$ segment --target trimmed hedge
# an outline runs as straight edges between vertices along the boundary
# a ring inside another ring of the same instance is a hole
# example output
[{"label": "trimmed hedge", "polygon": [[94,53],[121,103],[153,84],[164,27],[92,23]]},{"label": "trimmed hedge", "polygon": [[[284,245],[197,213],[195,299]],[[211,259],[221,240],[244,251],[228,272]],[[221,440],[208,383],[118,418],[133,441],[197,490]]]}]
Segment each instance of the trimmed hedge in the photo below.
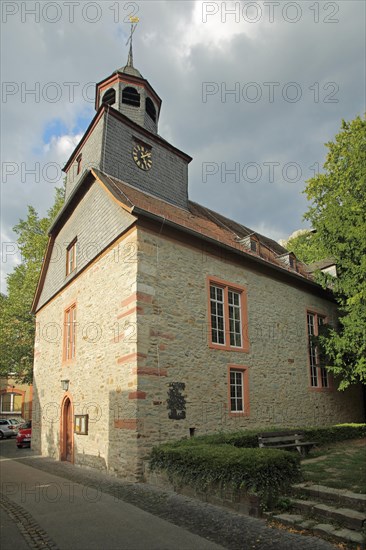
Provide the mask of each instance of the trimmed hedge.
[{"label": "trimmed hedge", "polygon": [[236,489],[244,488],[248,491],[261,495],[265,501],[272,499],[291,484],[301,479],[299,455],[281,450],[244,448],[237,448],[232,445],[222,444],[218,445],[203,443],[196,443],[190,444],[185,442],[166,444],[154,448],[151,455],[150,465],[152,470],[161,469],[165,470],[171,479],[178,479],[181,484],[188,484],[200,489],[205,489],[211,484],[220,484]]},{"label": "trimmed hedge", "polygon": [[307,439],[312,441],[316,441],[318,445],[328,444],[351,439],[357,439],[366,437],[366,424],[360,424],[351,423],[347,424],[342,424],[321,428],[317,427],[309,428],[303,430]]},{"label": "trimmed hedge", "polygon": [[[232,433],[225,433],[221,432],[211,435],[200,436],[186,440],[179,441],[178,446],[185,442],[189,445],[213,444],[217,445],[224,444],[230,445],[241,448],[258,448],[258,433],[277,431],[294,431],[295,428],[272,427],[263,429],[241,431]],[[366,437],[366,424],[347,423],[337,425],[318,428],[320,427],[299,428],[305,435],[306,439],[310,441],[314,441],[320,445],[351,439],[356,439]]]},{"label": "trimmed hedge", "polygon": [[[300,454],[283,450],[258,448],[258,433],[266,431],[285,431],[286,429],[276,427],[263,430],[250,430],[233,433],[220,433],[192,438],[168,443],[153,448],[150,460],[150,466],[152,470],[166,470],[171,481],[176,480],[183,485],[190,485],[199,489],[207,489],[210,484],[218,484],[236,489],[244,488],[249,492],[254,492],[261,497],[262,506],[271,506],[281,492],[285,491],[292,484],[301,480]],[[329,427],[299,428],[304,433],[307,440],[315,441],[320,445],[351,439],[366,437],[366,424],[341,424]]]}]

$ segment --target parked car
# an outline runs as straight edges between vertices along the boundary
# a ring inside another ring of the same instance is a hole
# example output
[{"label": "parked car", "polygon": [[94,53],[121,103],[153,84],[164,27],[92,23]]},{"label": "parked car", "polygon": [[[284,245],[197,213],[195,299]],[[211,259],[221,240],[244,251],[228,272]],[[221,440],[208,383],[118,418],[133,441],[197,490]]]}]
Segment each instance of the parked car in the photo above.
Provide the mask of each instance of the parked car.
[{"label": "parked car", "polygon": [[18,428],[20,427],[20,425],[24,424],[26,421],[22,418],[16,417],[18,418],[8,418],[6,419],[10,421],[9,422]]},{"label": "parked car", "polygon": [[16,436],[18,432],[18,425],[11,422],[11,420],[5,419],[0,419],[0,439],[9,438],[13,436]]},{"label": "parked car", "polygon": [[19,417],[14,417],[12,418],[6,418],[9,420],[13,423],[16,424],[21,425],[19,424],[23,424],[27,421],[23,418]]},{"label": "parked car", "polygon": [[24,446],[30,446],[31,444],[32,421],[30,420],[20,426],[18,431],[17,438],[17,446],[18,448],[22,448]]}]

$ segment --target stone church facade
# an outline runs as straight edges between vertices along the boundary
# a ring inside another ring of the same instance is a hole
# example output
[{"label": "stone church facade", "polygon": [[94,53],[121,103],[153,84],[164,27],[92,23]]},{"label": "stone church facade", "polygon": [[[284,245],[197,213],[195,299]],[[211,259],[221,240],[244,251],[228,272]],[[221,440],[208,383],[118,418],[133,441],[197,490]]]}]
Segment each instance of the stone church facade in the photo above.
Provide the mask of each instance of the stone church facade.
[{"label": "stone church facade", "polygon": [[331,376],[321,367],[316,346],[310,338],[324,322],[336,324],[337,312],[331,293],[317,286],[305,265],[277,243],[188,199],[188,165],[192,158],[157,135],[161,99],[130,61],[96,86],[96,115],[67,163],[66,202],[52,226],[47,250],[33,306],[37,323],[35,348],[32,446],[38,453],[77,464],[98,468],[134,481],[142,478],[142,465],[152,446],[168,440],[208,433],[258,427],[313,426],[363,420],[362,393],[358,386],[339,393]]}]

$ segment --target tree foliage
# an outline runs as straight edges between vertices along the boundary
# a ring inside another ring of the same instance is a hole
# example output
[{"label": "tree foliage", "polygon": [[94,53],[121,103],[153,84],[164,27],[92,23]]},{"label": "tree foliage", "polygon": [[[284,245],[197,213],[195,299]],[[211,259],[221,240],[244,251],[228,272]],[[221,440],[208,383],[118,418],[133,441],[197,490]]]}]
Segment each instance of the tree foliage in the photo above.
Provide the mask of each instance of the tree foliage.
[{"label": "tree foliage", "polygon": [[17,242],[21,257],[21,263],[15,267],[12,273],[7,276],[7,295],[0,294],[1,315],[0,320],[1,325],[0,342],[0,376],[6,376],[10,373],[15,373],[15,377],[19,380],[28,383],[32,381],[34,340],[35,334],[35,320],[30,311],[36,288],[48,239],[48,230],[54,218],[64,202],[64,188],[57,188],[54,204],[49,210],[46,217],[40,218],[33,206],[29,206],[27,218],[19,221],[14,230],[18,237]]},{"label": "tree foliage", "polygon": [[308,230],[304,230],[292,235],[288,240],[284,242],[283,246],[295,254],[296,257],[306,264],[311,264],[323,259],[327,256],[327,252],[322,244],[321,240],[316,232]]},{"label": "tree foliage", "polygon": [[[336,135],[334,141],[326,144],[328,152],[323,172],[310,179],[305,190],[308,200],[313,202],[305,216],[316,232],[298,238],[297,242],[293,243],[295,255],[307,262],[332,257],[337,265],[337,278],[332,281],[332,286],[340,311],[339,323],[337,327],[329,327],[325,334],[320,337],[319,341],[325,355],[327,368],[339,377],[340,383],[339,389],[344,389],[351,384],[359,382],[366,384],[366,120],[359,117],[350,122],[342,121],[341,131]],[[318,273],[318,280],[324,287],[329,283],[329,276]]]}]

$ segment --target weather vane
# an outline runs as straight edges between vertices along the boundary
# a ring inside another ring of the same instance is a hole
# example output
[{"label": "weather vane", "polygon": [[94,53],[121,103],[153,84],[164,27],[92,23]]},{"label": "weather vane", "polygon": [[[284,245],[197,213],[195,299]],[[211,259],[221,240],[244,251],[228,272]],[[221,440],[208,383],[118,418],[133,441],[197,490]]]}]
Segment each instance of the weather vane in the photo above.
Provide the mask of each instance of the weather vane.
[{"label": "weather vane", "polygon": [[138,21],[139,23],[139,18],[137,17],[130,16],[131,29],[129,38],[128,39],[126,43],[126,46],[129,42],[130,44],[129,53],[128,57],[127,66],[133,67],[133,51],[132,46],[133,38],[133,34],[137,26]]}]

